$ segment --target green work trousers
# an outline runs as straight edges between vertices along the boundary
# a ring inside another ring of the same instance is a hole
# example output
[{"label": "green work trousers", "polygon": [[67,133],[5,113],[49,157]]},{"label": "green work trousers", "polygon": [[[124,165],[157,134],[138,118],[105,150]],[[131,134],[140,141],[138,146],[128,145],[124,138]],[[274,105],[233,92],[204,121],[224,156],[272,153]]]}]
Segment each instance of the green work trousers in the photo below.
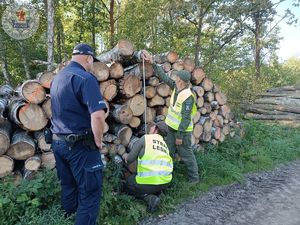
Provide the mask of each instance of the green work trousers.
[{"label": "green work trousers", "polygon": [[176,131],[169,127],[169,131],[167,136],[167,140],[166,142],[168,146],[171,155],[174,160],[175,153],[179,153],[178,154],[185,165],[186,169],[187,167],[188,179],[190,181],[195,181],[199,180],[198,167],[196,159],[192,149],[191,142],[191,137],[192,133],[191,132],[187,132],[183,134],[182,141],[182,145],[176,145]]}]

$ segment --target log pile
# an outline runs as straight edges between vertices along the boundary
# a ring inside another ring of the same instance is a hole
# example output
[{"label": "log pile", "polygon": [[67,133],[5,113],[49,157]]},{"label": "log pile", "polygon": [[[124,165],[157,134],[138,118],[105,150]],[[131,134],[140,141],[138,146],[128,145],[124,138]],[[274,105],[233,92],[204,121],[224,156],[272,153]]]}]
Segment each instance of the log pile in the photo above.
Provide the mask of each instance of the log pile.
[{"label": "log pile", "polygon": [[[105,160],[116,160],[116,156],[130,151],[140,137],[145,134],[145,122],[164,120],[167,113],[172,91],[169,86],[161,82],[155,75],[151,64],[143,63],[141,56],[141,51],[135,51],[133,46],[129,41],[121,40],[112,50],[99,56],[100,62],[95,62],[92,72],[99,82],[99,88],[108,106],[109,110],[106,115],[106,125],[104,139],[105,145],[102,150]],[[0,136],[0,177],[10,174],[14,168],[15,161],[22,161],[24,171],[36,171],[42,166],[52,169],[55,162],[50,147],[45,142],[42,131],[44,127],[49,126],[49,118],[51,118],[51,102],[48,94],[51,81],[55,75],[69,63],[65,62],[59,65],[55,71],[39,74],[36,80],[25,82],[15,90],[11,90],[12,94],[7,94],[7,90],[0,90],[0,96],[5,96],[0,99],[0,117],[1,121]],[[191,88],[194,92],[197,108],[197,113],[193,119],[194,127],[192,135],[192,143],[197,150],[203,142],[215,144],[224,141],[226,135],[230,134],[230,129],[233,124],[233,116],[227,104],[227,100],[218,87],[209,79],[201,68],[196,68],[192,60],[187,57],[181,60],[177,53],[173,51],[155,55],[155,62],[161,66],[170,77],[174,79],[174,71],[182,70],[184,69],[192,73],[192,79]],[[145,90],[143,86],[143,73],[145,77]]]},{"label": "log pile", "polygon": [[253,104],[244,107],[248,112],[246,115],[247,118],[258,120],[262,120],[268,122],[276,122],[289,125],[298,126],[300,125],[300,87],[294,86],[286,86],[284,87],[272,88],[268,90],[264,93],[258,95],[258,97]]},{"label": "log pile", "polygon": [[14,89],[9,85],[2,85],[0,88],[0,178],[10,175],[13,171],[18,177],[21,173],[23,177],[28,176],[43,167],[51,169],[55,167],[55,162],[53,153],[51,151],[51,146],[45,143],[43,129],[49,124],[49,120],[51,116],[51,105],[50,98],[47,93],[49,93],[50,83],[55,73],[46,72],[38,75],[36,80],[29,80]]}]

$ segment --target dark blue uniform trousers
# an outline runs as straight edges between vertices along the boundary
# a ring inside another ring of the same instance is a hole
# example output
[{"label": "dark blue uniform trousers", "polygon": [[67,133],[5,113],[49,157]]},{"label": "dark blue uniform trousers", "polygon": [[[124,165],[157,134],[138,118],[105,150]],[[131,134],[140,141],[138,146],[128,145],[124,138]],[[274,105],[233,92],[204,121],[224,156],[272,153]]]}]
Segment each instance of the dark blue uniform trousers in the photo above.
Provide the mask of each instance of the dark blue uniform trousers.
[{"label": "dark blue uniform trousers", "polygon": [[61,140],[53,140],[52,147],[56,161],[56,165],[58,176],[60,180],[62,189],[61,196],[62,205],[65,211],[69,214],[76,212],[76,220],[75,225],[95,225],[98,214],[102,189],[102,172],[103,166],[100,153],[98,150],[92,150],[82,142],[76,143],[70,150],[65,141]]}]

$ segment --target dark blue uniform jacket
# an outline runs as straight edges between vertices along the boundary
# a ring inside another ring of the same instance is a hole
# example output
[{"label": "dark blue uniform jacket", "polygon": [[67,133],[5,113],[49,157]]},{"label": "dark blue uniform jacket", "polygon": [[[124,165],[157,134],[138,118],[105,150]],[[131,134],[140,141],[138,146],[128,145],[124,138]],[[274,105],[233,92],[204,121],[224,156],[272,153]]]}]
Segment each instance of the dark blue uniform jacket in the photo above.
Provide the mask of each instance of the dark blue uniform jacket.
[{"label": "dark blue uniform jacket", "polygon": [[70,64],[56,75],[52,82],[50,91],[51,97],[52,119],[51,117],[52,127],[52,132],[56,134],[82,134],[86,131],[91,129],[91,114],[96,111],[101,110],[106,110],[106,106],[101,95],[99,85],[97,79],[90,73],[85,70],[79,63],[72,61]]}]

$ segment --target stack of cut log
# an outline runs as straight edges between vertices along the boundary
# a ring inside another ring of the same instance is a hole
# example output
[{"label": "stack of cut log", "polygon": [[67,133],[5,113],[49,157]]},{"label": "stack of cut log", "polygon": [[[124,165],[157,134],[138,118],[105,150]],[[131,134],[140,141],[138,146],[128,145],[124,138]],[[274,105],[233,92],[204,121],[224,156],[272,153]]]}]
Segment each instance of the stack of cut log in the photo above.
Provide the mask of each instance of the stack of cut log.
[{"label": "stack of cut log", "polygon": [[269,122],[276,122],[289,125],[298,126],[300,125],[300,87],[294,86],[287,86],[283,87],[275,88],[268,89],[265,93],[259,94],[257,99],[254,102],[254,104],[243,107],[249,112],[246,115],[247,118],[251,118],[257,120],[261,120]]},{"label": "stack of cut log", "polygon": [[[168,85],[160,81],[155,74],[151,64],[142,61],[141,56],[141,51],[135,51],[133,45],[129,41],[121,40],[113,49],[99,56],[100,62],[95,63],[93,72],[100,82],[101,93],[107,101],[110,107],[111,113],[107,119],[109,126],[109,132],[104,136],[104,140],[107,144],[103,151],[104,154],[113,155],[117,153],[121,154],[126,151],[130,151],[140,136],[145,133],[144,122],[157,121],[165,120],[170,102],[170,98],[172,91]],[[233,124],[233,116],[227,104],[227,100],[220,90],[205,74],[202,68],[196,68],[194,62],[189,58],[180,59],[176,52],[172,51],[155,55],[154,61],[163,68],[166,74],[174,80],[174,71],[186,70],[192,73],[192,80],[191,87],[195,94],[197,109],[197,113],[193,119],[194,127],[192,138],[192,143],[196,150],[201,142],[209,142],[213,144],[224,141],[226,135],[230,134],[230,129]],[[146,86],[144,91],[143,84],[144,77]]]},{"label": "stack of cut log", "polygon": [[50,97],[46,94],[49,93],[50,83],[54,75],[52,72],[38,74],[38,75],[36,80],[30,80],[26,81],[15,89],[8,85],[4,85],[0,87],[0,178],[10,174],[14,171],[19,176],[20,172],[24,176],[37,170],[41,167],[45,167],[51,169],[55,167],[55,160],[50,145],[46,144],[43,132],[43,129],[46,127],[51,116],[51,104]]},{"label": "stack of cut log", "polygon": [[[172,91],[169,86],[161,82],[155,74],[152,65],[142,61],[141,56],[141,51],[135,51],[133,44],[126,40],[120,40],[113,49],[99,56],[100,62],[95,62],[92,72],[99,82],[101,92],[108,105],[109,110],[106,115],[106,123],[104,139],[105,146],[102,151],[106,160],[114,159],[117,154],[122,155],[125,151],[129,152],[138,140],[145,132],[145,122],[164,120],[170,103],[170,98]],[[4,176],[12,171],[14,160],[25,160],[25,170],[37,170],[42,161],[39,153],[49,150],[50,146],[39,144],[37,149],[34,141],[39,137],[44,141],[41,132],[36,133],[46,126],[51,115],[51,102],[48,97],[50,83],[54,76],[69,63],[67,62],[59,65],[56,71],[40,74],[37,81],[26,81],[17,92],[17,96],[9,97],[9,118],[5,121],[10,121],[19,128],[25,130],[21,134],[17,132],[11,136],[10,130],[3,125],[4,134],[1,143],[7,143],[0,154],[4,155],[0,159],[0,176]],[[186,70],[192,73],[192,79],[191,88],[195,93],[197,112],[193,119],[194,127],[192,138],[192,143],[196,149],[201,149],[200,143],[207,142],[214,144],[224,141],[226,135],[230,134],[230,129],[233,124],[233,116],[226,102],[226,98],[219,89],[205,74],[201,68],[196,68],[192,60],[188,58],[180,59],[177,53],[171,51],[166,53],[156,55],[155,60],[171,78],[174,78],[174,71]],[[7,105],[3,101],[3,111]],[[143,78],[145,78],[145,89],[143,85]],[[1,160],[7,162],[2,164]]]}]

